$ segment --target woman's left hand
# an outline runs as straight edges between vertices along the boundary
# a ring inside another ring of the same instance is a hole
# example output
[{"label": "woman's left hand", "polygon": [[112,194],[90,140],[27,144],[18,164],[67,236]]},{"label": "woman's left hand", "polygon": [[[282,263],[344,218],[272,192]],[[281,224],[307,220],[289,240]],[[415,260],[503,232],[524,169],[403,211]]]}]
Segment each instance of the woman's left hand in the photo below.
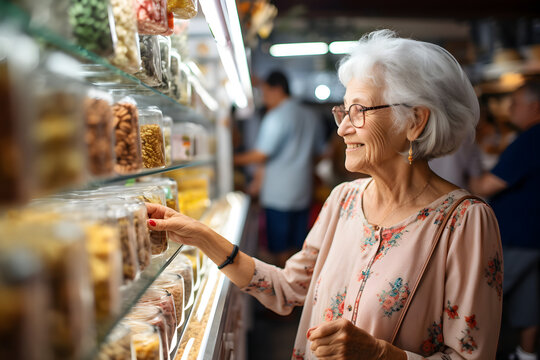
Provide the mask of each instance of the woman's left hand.
[{"label": "woman's left hand", "polygon": [[365,331],[357,327],[349,321],[345,319],[340,319],[324,323],[309,331],[307,336],[311,343],[311,349],[314,354],[320,360],[347,360],[360,359],[364,360],[401,359],[406,359],[407,356],[405,352],[384,341],[377,339]]}]

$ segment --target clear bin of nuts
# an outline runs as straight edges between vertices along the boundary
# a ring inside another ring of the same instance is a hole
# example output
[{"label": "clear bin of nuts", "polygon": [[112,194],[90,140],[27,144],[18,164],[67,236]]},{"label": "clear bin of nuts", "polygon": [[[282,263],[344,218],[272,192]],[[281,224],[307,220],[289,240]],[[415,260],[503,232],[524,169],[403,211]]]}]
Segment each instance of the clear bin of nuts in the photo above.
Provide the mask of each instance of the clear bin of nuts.
[{"label": "clear bin of nuts", "polygon": [[69,10],[69,17],[72,28],[73,34],[78,45],[101,56],[108,56],[114,53],[116,42],[116,36],[112,11],[108,0],[71,0],[71,4]]},{"label": "clear bin of nuts", "polygon": [[164,138],[165,158],[165,162],[166,166],[168,166],[172,165],[172,147],[171,143],[172,129],[173,119],[169,116],[164,116],[163,119],[163,132]]},{"label": "clear bin of nuts", "polygon": [[175,100],[179,101],[181,97],[181,68],[180,66],[181,62],[181,58],[179,53],[177,49],[171,47],[170,54],[170,89],[169,96]]},{"label": "clear bin of nuts", "polygon": [[132,339],[134,358],[137,360],[157,360],[155,359],[163,360],[161,357],[163,345],[163,340],[157,327],[145,322],[131,319],[126,319],[122,322],[131,328],[132,334]]},{"label": "clear bin of nuts", "polygon": [[163,116],[161,110],[154,106],[149,106],[151,107],[140,108],[139,113],[140,133],[143,164],[145,168],[157,168],[165,166],[165,156],[164,141],[162,127],[162,120]]},{"label": "clear bin of nuts", "polygon": [[170,37],[166,36],[157,36],[158,40],[160,53],[161,63],[161,69],[162,79],[161,84],[158,88],[161,92],[168,95],[170,90],[171,72],[170,74],[171,59],[170,52],[171,46],[171,42]]},{"label": "clear bin of nuts", "polygon": [[176,181],[172,179],[164,177],[149,176],[136,179],[141,184],[152,185],[161,187],[164,190],[166,202],[166,206],[176,211],[179,211],[178,202],[178,186]]},{"label": "clear bin of nuts", "polygon": [[115,140],[115,158],[116,156],[115,172],[119,174],[126,174],[135,172],[142,168],[142,161],[140,145],[139,122],[138,110],[135,102],[132,97],[128,97],[121,91],[112,93],[115,98],[115,102],[113,108],[113,124]]},{"label": "clear bin of nuts", "polygon": [[125,205],[129,212],[133,215],[135,232],[137,241],[137,251],[139,266],[141,270],[144,270],[150,263],[152,252],[152,246],[147,222],[148,218],[146,206],[145,206],[143,201],[134,198],[127,200],[123,200]]},{"label": "clear bin of nuts", "polygon": [[114,65],[127,72],[132,74],[136,72],[140,69],[141,63],[138,32],[136,14],[133,0],[110,0],[115,22],[115,27],[117,38],[117,43],[114,54],[109,61]]},{"label": "clear bin of nuts", "polygon": [[172,261],[165,271],[166,273],[170,273],[182,276],[184,283],[184,309],[186,310],[190,308],[193,304],[194,300],[194,295],[193,286],[194,284],[193,267],[191,260],[183,254],[178,254]]},{"label": "clear bin of nuts", "polygon": [[149,86],[159,86],[162,80],[161,65],[161,58],[157,36],[141,35],[139,38],[140,42],[141,70],[134,75]]},{"label": "clear bin of nuts", "polygon": [[96,359],[99,360],[132,360],[132,333],[131,328],[127,325],[120,322],[109,335],[100,349]]},{"label": "clear bin of nuts", "polygon": [[167,337],[169,345],[171,345],[172,340],[176,332],[177,326],[177,321],[174,298],[172,294],[166,290],[158,287],[150,287],[141,298],[138,303],[138,306],[142,307],[155,306],[160,308],[167,326]]},{"label": "clear bin of nuts", "polygon": [[201,258],[199,255],[199,249],[193,246],[184,245],[181,251],[181,255],[182,254],[190,260],[192,266],[193,276],[193,290],[197,291],[200,285],[201,275]]},{"label": "clear bin of nuts", "polygon": [[154,282],[152,286],[156,288],[160,288],[166,290],[171,293],[175,304],[176,317],[178,326],[182,325],[184,321],[184,285],[183,278],[175,274],[166,273],[162,273]]},{"label": "clear bin of nuts", "polygon": [[113,117],[112,104],[112,96],[106,92],[103,92],[92,88],[87,94],[84,101],[85,139],[87,157],[88,159],[88,167],[91,174],[95,176],[105,176],[113,174],[114,165]]},{"label": "clear bin of nuts", "polygon": [[164,315],[160,307],[151,305],[135,305],[127,316],[129,320],[141,321],[156,327],[159,331],[160,337],[162,340],[161,347],[163,359],[165,360],[169,359],[169,350],[168,329],[166,320]]}]

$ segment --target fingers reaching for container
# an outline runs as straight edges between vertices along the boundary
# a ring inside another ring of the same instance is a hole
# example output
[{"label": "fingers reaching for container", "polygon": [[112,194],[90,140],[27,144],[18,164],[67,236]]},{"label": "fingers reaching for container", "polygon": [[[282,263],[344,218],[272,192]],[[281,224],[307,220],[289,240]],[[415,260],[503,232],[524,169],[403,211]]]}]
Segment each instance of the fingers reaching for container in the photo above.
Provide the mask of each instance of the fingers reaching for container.
[{"label": "fingers reaching for container", "polygon": [[167,207],[158,204],[146,203],[149,218],[148,223],[148,227],[150,230],[161,231],[168,231],[170,240],[189,245],[197,245],[194,243],[198,236],[200,238],[204,230],[204,225],[196,220],[175,211]]}]

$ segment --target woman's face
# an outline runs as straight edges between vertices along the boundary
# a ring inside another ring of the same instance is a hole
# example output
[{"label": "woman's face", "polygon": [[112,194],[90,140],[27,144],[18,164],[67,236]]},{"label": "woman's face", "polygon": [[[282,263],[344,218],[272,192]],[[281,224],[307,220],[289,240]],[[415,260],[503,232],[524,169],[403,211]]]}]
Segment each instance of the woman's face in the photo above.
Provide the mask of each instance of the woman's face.
[{"label": "woman's face", "polygon": [[[338,129],[338,133],[344,140],[347,147],[346,152],[345,167],[352,172],[360,172],[370,174],[374,169],[386,166],[393,166],[395,161],[403,161],[402,156],[398,152],[406,150],[408,143],[405,130],[398,132],[393,125],[393,113],[390,107],[365,112],[365,122],[362,128],[353,127],[348,116],[344,118]],[[366,107],[384,105],[382,98],[382,89],[375,87],[370,81],[364,82],[353,79],[347,85],[344,100],[344,106],[347,111],[352,104],[360,104]]]}]

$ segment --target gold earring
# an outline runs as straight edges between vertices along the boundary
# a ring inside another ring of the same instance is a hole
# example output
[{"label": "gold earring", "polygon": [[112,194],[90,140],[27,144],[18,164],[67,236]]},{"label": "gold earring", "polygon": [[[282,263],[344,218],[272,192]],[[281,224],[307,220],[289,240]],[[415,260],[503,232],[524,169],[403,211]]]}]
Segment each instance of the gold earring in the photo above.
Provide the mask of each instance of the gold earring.
[{"label": "gold earring", "polygon": [[413,153],[412,146],[412,141],[410,141],[410,146],[408,156],[409,165],[412,165],[413,158],[412,153]]}]

